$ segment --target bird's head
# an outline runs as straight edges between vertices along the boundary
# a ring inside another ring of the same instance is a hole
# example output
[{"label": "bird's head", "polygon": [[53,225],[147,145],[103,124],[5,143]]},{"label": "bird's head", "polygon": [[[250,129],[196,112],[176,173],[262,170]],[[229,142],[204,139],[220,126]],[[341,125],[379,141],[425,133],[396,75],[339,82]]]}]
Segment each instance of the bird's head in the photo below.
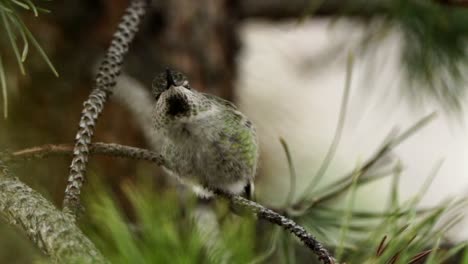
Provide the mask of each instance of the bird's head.
[{"label": "bird's head", "polygon": [[156,101],[155,110],[154,108],[155,114],[159,116],[165,120],[165,122],[184,120],[195,116],[207,106],[204,102],[204,96],[191,88],[185,75],[179,72],[166,69],[166,71],[157,75],[152,83],[152,91],[154,98]]}]

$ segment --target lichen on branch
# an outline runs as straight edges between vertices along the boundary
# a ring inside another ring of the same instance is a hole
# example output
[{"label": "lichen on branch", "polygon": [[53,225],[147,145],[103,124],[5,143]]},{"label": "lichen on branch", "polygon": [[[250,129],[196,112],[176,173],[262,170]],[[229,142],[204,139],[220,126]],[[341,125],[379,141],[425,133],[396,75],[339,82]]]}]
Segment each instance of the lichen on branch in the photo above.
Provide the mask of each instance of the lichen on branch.
[{"label": "lichen on branch", "polygon": [[20,181],[8,172],[8,170],[0,159],[0,216],[9,224],[16,226],[26,234],[32,242],[56,263],[108,263],[94,245],[82,232],[74,223],[73,219],[59,210],[50,202],[41,195]]}]

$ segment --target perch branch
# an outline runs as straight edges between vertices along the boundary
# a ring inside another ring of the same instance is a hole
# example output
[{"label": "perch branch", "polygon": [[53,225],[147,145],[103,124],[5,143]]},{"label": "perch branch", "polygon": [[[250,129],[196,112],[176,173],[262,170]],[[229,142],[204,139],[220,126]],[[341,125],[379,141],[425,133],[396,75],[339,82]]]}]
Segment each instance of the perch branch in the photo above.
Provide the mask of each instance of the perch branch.
[{"label": "perch branch", "polygon": [[63,211],[74,216],[77,214],[80,201],[79,197],[81,188],[85,179],[85,174],[88,161],[89,149],[97,120],[104,107],[104,105],[111,93],[112,88],[116,85],[116,77],[120,74],[121,66],[125,54],[127,53],[129,45],[138,30],[138,27],[143,16],[147,5],[147,0],[133,0],[130,5],[126,10],[118,26],[117,30],[114,34],[109,48],[105,56],[101,62],[95,81],[95,87],[89,96],[88,100],[84,102],[84,108],[81,114],[78,131],[75,138],[75,143],[67,187],[65,191],[65,197],[63,203]]},{"label": "perch branch", "polygon": [[[292,220],[272,210],[267,208],[262,205],[239,196],[226,193],[216,189],[215,194],[228,200],[234,204],[247,209],[261,218],[279,226],[295,235],[302,242],[317,255],[320,261],[325,264],[331,264],[335,262],[331,255],[316,238],[309,233],[301,226],[296,223]],[[143,149],[115,144],[97,143],[90,144],[89,154],[98,154],[109,155],[119,157],[124,157],[153,162],[160,166],[166,166],[163,157],[155,152]],[[6,156],[7,160],[14,162],[20,160],[38,159],[58,155],[68,155],[72,153],[73,149],[71,145],[46,145],[18,151]]]},{"label": "perch branch", "polygon": [[[162,156],[153,152],[150,152],[144,149],[110,143],[92,143],[89,147],[89,152],[92,154],[104,155],[118,157],[123,157],[138,160],[143,160],[150,161],[159,165],[163,165],[163,160]],[[5,156],[3,159],[7,162],[12,162],[32,160],[46,158],[55,156],[72,155],[73,153],[73,146],[69,144],[46,144],[48,145],[39,146],[25,149],[8,154],[4,154]]]},{"label": "perch branch", "polygon": [[8,171],[2,160],[0,160],[0,215],[6,222],[19,228],[47,255],[50,256],[55,263],[108,263],[94,245],[79,229],[69,215],[63,213],[38,193],[11,175]]},{"label": "perch branch", "polygon": [[320,261],[325,264],[330,264],[335,263],[334,259],[327,249],[324,248],[322,244],[303,227],[292,220],[262,205],[247,199],[241,196],[227,193],[220,190],[216,190],[215,193],[220,196],[224,197],[234,204],[248,209],[262,219],[263,219],[279,226],[295,235],[298,239],[316,254]]}]

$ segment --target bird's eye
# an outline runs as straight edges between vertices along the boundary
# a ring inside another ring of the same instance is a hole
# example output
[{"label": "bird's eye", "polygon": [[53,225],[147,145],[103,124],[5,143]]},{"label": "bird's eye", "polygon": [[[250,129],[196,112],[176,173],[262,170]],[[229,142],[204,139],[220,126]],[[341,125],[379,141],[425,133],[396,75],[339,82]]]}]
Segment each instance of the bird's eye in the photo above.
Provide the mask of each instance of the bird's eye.
[{"label": "bird's eye", "polygon": [[187,80],[185,80],[182,84],[183,87],[189,90],[191,90],[191,88]]}]

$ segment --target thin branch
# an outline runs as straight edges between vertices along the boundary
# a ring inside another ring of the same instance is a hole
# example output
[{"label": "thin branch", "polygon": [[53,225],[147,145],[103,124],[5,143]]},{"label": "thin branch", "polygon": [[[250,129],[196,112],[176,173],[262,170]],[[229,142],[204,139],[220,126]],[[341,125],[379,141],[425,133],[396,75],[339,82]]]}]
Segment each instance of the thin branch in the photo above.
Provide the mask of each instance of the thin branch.
[{"label": "thin branch", "polygon": [[[143,149],[110,143],[92,143],[89,147],[90,154],[94,154],[129,158],[137,160],[146,160],[158,164],[160,167],[163,163],[163,159],[161,155]],[[69,144],[60,144],[56,145],[48,144],[47,145],[39,146],[16,151],[10,154],[5,154],[4,160],[7,162],[12,162],[41,159],[55,156],[72,155],[73,153],[73,146]]]},{"label": "thin branch", "polygon": [[55,263],[108,263],[94,245],[81,231],[74,223],[73,219],[59,210],[45,198],[20,181],[9,172],[1,159],[0,161],[0,217],[10,224],[16,226],[24,232],[37,247],[43,251],[46,255],[50,256]]},{"label": "thin branch", "polygon": [[[292,220],[280,214],[257,203],[237,195],[229,194],[219,190],[215,190],[216,194],[227,199],[235,205],[240,206],[247,209],[261,218],[279,226],[293,234],[318,256],[319,260],[325,264],[330,264],[334,263],[334,259],[331,255],[316,238],[306,231],[305,228],[299,225]],[[162,156],[152,151],[126,146],[115,144],[95,143],[90,145],[89,154],[100,154],[121,157],[125,157],[153,162],[160,166],[166,166]],[[70,145],[46,145],[44,146],[36,147],[18,151],[6,156],[9,161],[13,162],[19,160],[39,159],[59,155],[67,155],[71,154],[73,150]]]},{"label": "thin branch", "polygon": [[85,174],[88,161],[89,149],[97,120],[104,107],[106,101],[116,83],[116,77],[120,74],[121,66],[124,56],[128,52],[128,47],[138,30],[139,25],[147,6],[147,0],[133,0],[123,16],[114,35],[107,53],[101,63],[95,81],[95,86],[84,106],[79,124],[79,128],[75,138],[76,142],[73,152],[73,158],[70,167],[70,173],[63,203],[63,211],[75,216],[77,215],[80,201],[79,195],[85,178]]},{"label": "thin branch", "polygon": [[335,263],[332,256],[323,246],[316,238],[306,231],[304,227],[301,226],[292,220],[272,210],[267,208],[262,205],[247,199],[241,196],[229,194],[221,190],[216,190],[215,193],[220,196],[224,197],[234,204],[248,209],[259,217],[272,223],[280,226],[284,229],[290,232],[298,238],[305,245],[314,252],[322,263],[330,264]]}]

